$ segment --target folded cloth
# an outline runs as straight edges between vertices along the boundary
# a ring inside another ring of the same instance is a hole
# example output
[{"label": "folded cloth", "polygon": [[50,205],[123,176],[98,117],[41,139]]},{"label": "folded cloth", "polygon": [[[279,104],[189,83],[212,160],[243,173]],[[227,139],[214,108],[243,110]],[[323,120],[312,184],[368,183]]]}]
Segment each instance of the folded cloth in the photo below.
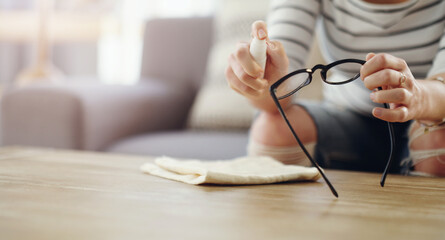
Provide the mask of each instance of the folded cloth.
[{"label": "folded cloth", "polygon": [[291,165],[285,165],[275,159],[268,157],[260,157],[256,156],[242,157],[230,160],[214,161],[184,160],[179,160],[164,156],[155,159],[155,164],[149,163],[142,165],[140,169],[144,172],[153,175],[190,184],[214,184],[235,185],[258,184],[265,184],[289,181],[315,181],[319,179],[320,175],[316,168]]}]

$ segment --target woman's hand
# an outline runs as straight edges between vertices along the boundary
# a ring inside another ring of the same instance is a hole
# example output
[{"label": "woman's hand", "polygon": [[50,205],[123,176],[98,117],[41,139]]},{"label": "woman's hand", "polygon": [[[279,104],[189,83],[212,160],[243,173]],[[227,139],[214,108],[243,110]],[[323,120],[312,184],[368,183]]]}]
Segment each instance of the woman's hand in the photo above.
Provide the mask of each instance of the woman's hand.
[{"label": "woman's hand", "polygon": [[373,109],[373,115],[377,118],[391,122],[405,122],[414,119],[420,119],[423,115],[425,98],[422,86],[413,76],[408,66],[404,60],[385,53],[377,54],[369,53],[366,58],[366,62],[362,67],[360,73],[366,87],[372,91],[380,87],[383,89],[370,94],[371,100],[377,103],[389,103],[390,109],[377,107]]},{"label": "woman's hand", "polygon": [[[276,41],[269,41],[267,34],[267,27],[264,21],[258,21],[254,23],[253,22],[251,36],[256,36],[261,40],[266,39],[267,43],[267,59],[265,69],[262,69],[254,60],[249,51],[250,43],[243,42],[239,43],[235,52],[230,55],[228,60],[229,64],[225,73],[226,79],[230,87],[237,92],[246,97],[251,101],[253,105],[261,110],[270,111],[276,111],[276,108],[271,98],[268,90],[271,84],[272,84],[287,73],[288,69],[288,59],[281,43]],[[260,77],[264,74],[264,78]]]}]

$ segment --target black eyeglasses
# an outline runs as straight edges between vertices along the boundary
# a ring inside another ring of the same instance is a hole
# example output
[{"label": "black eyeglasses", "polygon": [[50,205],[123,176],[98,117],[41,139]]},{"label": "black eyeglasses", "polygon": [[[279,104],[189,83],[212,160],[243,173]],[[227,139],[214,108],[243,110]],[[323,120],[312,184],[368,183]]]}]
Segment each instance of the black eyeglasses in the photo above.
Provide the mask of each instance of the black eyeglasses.
[{"label": "black eyeglasses", "polygon": [[[299,145],[307,157],[320,173],[334,195],[338,198],[338,194],[337,192],[320,167],[313,159],[305,148],[285,114],[279,100],[280,100],[290,97],[302,88],[308,85],[312,82],[312,75],[316,70],[320,70],[321,78],[325,83],[335,85],[345,84],[353,81],[359,78],[360,74],[359,72],[360,68],[366,61],[355,59],[341,59],[343,60],[336,61],[327,65],[318,64],[311,69],[302,69],[294,71],[281,78],[270,87],[270,93],[278,109]],[[393,126],[391,122],[387,122],[391,144],[389,157],[381,179],[380,184],[383,188],[393,157],[393,151],[395,143]],[[342,74],[332,77],[328,79],[327,76],[329,72],[341,72]],[[384,107],[389,109],[389,105],[385,103]],[[380,87],[378,90],[382,90]]]}]

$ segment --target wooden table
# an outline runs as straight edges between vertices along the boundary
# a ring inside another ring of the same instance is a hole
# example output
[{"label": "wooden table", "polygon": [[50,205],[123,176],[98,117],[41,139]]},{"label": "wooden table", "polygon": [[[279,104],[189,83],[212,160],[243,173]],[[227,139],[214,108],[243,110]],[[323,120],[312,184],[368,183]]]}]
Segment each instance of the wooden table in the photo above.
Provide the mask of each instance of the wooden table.
[{"label": "wooden table", "polygon": [[384,188],[379,187],[380,174],[337,171],[327,171],[328,176],[339,192],[339,199],[334,199],[324,182],[289,183],[254,186],[193,186],[144,174],[139,171],[139,166],[152,159],[147,157],[14,147],[0,148],[0,239],[237,239],[445,239],[445,179],[390,175]]}]

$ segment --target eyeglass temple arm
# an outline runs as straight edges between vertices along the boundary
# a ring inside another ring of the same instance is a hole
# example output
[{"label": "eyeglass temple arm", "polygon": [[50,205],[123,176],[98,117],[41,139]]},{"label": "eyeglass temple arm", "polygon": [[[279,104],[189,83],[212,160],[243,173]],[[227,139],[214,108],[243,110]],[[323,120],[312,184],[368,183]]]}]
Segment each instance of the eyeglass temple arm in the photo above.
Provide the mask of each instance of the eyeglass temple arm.
[{"label": "eyeglass temple arm", "polygon": [[[336,190],[327,177],[324,172],[318,164],[311,156],[308,152],[304,145],[300,142],[300,140],[296,134],[294,133],[295,137],[297,140],[300,146],[308,158],[311,162],[317,169],[320,173],[330,189],[333,195],[337,198],[338,198],[338,194]],[[292,132],[295,132],[293,130],[292,128]]]},{"label": "eyeglass temple arm", "polygon": [[[391,144],[390,150],[390,154],[389,159],[382,175],[380,183],[381,187],[384,187],[385,181],[390,167],[393,159],[393,153],[395,144],[395,140],[393,124],[391,122],[387,122],[388,126]],[[388,109],[390,108],[388,104],[386,103],[384,103],[384,107]],[[381,90],[381,88],[378,89]]]},{"label": "eyeglass temple arm", "polygon": [[338,194],[337,192],[327,177],[324,173],[324,172],[321,168],[316,161],[314,161],[309,153],[297,135],[289,121],[285,115],[283,111],[283,110],[279,104],[278,100],[274,96],[274,100],[278,107],[278,109],[280,113],[290,129],[293,135],[302,149],[303,151],[311,162],[317,169],[327,184],[334,196],[338,198]]}]

